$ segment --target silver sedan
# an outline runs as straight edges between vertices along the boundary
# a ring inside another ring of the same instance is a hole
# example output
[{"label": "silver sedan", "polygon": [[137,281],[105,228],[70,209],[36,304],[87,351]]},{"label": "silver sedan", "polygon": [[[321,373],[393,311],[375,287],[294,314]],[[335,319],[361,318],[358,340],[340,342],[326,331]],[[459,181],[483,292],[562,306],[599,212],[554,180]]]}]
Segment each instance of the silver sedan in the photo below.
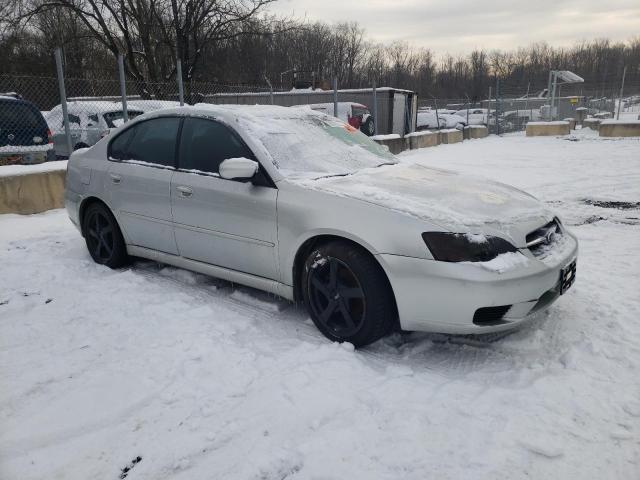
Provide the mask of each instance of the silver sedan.
[{"label": "silver sedan", "polygon": [[303,108],[198,105],[148,113],[131,121],[92,147],[75,152],[69,161],[66,184],[66,209],[85,239],[90,254],[95,261],[113,268],[125,266],[131,256],[142,257],[254,287],[305,304],[314,323],[330,340],[367,345],[395,329],[460,333],[481,333],[515,328],[551,304],[572,285],[576,275],[577,241],[555,214],[530,195],[503,184],[402,161],[352,127],[332,117]]}]

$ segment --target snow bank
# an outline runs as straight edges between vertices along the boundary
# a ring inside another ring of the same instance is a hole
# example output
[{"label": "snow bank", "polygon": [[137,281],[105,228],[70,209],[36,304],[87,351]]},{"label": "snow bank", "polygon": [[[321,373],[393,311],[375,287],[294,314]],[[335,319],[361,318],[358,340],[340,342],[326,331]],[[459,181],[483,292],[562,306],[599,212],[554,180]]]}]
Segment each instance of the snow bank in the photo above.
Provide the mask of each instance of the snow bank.
[{"label": "snow bank", "polygon": [[564,120],[560,121],[537,121],[527,122],[527,125],[535,125],[533,126],[542,125],[567,125],[570,123],[567,121]]},{"label": "snow bank", "polygon": [[398,134],[383,134],[379,135],[376,135],[369,137],[373,140],[380,140],[382,141],[387,140],[398,139],[403,138]]},{"label": "snow bank", "polygon": [[32,165],[8,165],[0,166],[0,177],[7,176],[24,175],[34,173],[39,173],[51,171],[66,170],[67,166],[67,160],[62,161],[55,161]]}]

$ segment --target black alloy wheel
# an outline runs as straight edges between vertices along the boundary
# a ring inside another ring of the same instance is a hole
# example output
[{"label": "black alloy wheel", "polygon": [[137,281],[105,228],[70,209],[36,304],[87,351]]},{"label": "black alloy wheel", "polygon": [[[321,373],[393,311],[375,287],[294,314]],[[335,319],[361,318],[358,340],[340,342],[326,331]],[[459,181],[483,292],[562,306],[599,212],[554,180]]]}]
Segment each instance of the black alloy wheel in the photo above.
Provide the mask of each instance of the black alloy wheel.
[{"label": "black alloy wheel", "polygon": [[336,240],[320,245],[312,250],[305,263],[301,275],[301,281],[303,297],[310,316],[317,328],[329,339],[340,342],[349,342],[358,347],[372,343],[387,334],[397,323],[397,312],[394,296],[384,271],[372,255],[360,247],[347,241]]},{"label": "black alloy wheel", "polygon": [[322,264],[313,268],[308,277],[309,305],[314,315],[324,327],[341,337],[348,337],[356,333],[360,328],[365,318],[366,308],[366,298],[358,280],[347,264],[336,258],[328,257]]},{"label": "black alloy wheel", "polygon": [[83,219],[83,231],[88,249],[91,256],[96,263],[102,264],[114,268],[118,268],[126,264],[128,260],[125,243],[120,230],[115,219],[109,210],[103,205],[99,203],[94,203],[88,207]]}]

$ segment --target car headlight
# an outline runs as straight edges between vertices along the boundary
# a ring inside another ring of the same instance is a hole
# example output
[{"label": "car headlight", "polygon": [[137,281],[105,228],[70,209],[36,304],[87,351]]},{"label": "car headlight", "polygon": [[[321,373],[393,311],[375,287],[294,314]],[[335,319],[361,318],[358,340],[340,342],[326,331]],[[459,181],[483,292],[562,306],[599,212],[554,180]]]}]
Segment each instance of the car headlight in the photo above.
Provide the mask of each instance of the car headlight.
[{"label": "car headlight", "polygon": [[505,253],[519,251],[511,243],[501,238],[492,236],[475,235],[441,232],[426,232],[421,235],[424,241],[435,259],[439,261],[452,262],[484,262],[489,261],[495,258],[499,255]]}]

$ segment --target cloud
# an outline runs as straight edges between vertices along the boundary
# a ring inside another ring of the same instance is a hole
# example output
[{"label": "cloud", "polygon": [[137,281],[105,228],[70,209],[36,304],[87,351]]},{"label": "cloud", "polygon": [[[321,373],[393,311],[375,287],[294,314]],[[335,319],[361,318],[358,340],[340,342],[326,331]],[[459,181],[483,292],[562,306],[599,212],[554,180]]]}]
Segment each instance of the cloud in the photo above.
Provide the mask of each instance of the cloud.
[{"label": "cloud", "polygon": [[379,0],[346,2],[342,0],[279,0],[269,9],[274,13],[315,21],[319,20],[331,23],[346,21],[356,21],[366,29],[367,37],[374,41],[385,42],[404,40],[418,46],[428,47],[438,54],[448,53],[457,54],[467,53],[473,48],[496,49],[511,49],[537,42],[545,41],[555,46],[567,46],[583,40],[606,37],[615,40],[624,40],[640,33],[640,0],[537,0],[533,1],[511,0],[491,0],[484,2],[476,0]]}]

